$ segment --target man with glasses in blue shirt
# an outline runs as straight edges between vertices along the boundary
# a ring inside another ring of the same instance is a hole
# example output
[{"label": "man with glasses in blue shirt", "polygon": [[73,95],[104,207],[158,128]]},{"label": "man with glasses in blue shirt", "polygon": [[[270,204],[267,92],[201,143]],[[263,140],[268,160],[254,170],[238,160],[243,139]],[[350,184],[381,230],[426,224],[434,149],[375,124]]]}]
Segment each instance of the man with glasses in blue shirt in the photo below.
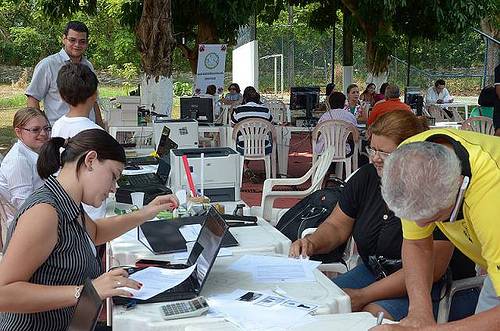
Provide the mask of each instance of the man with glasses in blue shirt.
[{"label": "man with glasses in blue shirt", "polygon": [[[88,46],[89,31],[87,27],[84,23],[77,21],[70,21],[66,26],[63,36],[63,48],[57,53],[49,56],[41,60],[35,68],[31,82],[26,91],[27,101],[28,107],[40,109],[40,100],[44,102],[44,110],[51,124],[64,115],[69,111],[69,105],[60,97],[56,81],[59,70],[64,65],[71,62],[84,64],[94,71],[92,64],[88,61],[84,54]],[[103,128],[103,122],[97,101],[88,117]]]}]

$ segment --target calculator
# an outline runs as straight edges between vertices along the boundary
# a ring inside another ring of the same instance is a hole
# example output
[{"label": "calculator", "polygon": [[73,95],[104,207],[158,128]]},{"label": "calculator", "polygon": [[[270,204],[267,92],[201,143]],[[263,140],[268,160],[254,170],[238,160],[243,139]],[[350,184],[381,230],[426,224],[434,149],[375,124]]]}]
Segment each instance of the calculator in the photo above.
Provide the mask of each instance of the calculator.
[{"label": "calculator", "polygon": [[186,318],[192,317],[196,317],[201,315],[209,310],[208,304],[204,297],[200,296],[189,300],[184,300],[180,301],[170,302],[160,307],[163,319],[168,320]]}]

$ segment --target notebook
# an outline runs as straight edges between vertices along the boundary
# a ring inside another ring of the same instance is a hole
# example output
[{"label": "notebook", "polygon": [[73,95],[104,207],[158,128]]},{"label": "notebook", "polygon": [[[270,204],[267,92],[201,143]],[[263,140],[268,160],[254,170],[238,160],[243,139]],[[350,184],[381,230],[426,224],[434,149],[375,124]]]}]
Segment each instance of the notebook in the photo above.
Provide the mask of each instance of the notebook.
[{"label": "notebook", "polygon": [[[179,230],[182,225],[200,224],[204,223],[210,216],[210,211],[207,215],[200,216],[184,217],[166,221],[156,221],[143,223],[138,230],[138,240],[142,243],[155,254],[165,254],[169,253],[182,252],[187,250],[186,242]],[[222,247],[229,247],[238,246],[238,242],[230,232],[227,232],[222,241]],[[218,216],[222,218],[219,214]]]},{"label": "notebook", "polygon": [[93,331],[96,325],[98,317],[104,304],[93,286],[92,281],[88,278],[84,281],[84,285],[79,298],[69,325],[66,331]]},{"label": "notebook", "polygon": [[[197,265],[191,276],[182,283],[174,287],[147,300],[142,300],[134,299],[138,303],[149,303],[156,302],[173,301],[189,299],[199,296],[207,279],[222,244],[223,239],[228,232],[228,226],[217,211],[211,207],[203,224],[199,234],[191,252],[185,264],[172,264],[166,267],[176,269],[187,268],[195,264]],[[114,304],[126,304],[131,300],[123,297],[113,297]],[[167,223],[172,221],[162,221],[160,222]]]},{"label": "notebook", "polygon": [[117,183],[120,188],[127,186],[132,186],[136,187],[139,186],[143,186],[160,185],[165,186],[169,176],[171,168],[169,160],[165,157],[161,157],[163,158],[158,159],[158,168],[156,173],[146,173],[134,175],[122,175]]}]

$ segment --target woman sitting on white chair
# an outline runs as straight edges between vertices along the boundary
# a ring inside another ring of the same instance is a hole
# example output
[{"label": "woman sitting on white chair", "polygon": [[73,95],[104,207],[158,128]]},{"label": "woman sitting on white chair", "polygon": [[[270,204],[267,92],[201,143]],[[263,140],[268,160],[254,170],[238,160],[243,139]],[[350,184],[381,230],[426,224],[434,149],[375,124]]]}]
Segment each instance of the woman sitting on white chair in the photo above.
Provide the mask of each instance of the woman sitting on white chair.
[{"label": "woman sitting on white chair", "polygon": [[[42,146],[50,137],[51,127],[44,113],[38,109],[34,108],[24,108],[17,111],[14,116],[13,127],[18,140],[12,147],[3,160],[0,167],[0,192],[4,192],[3,198],[16,208],[20,207],[31,193],[36,189],[42,186],[44,182],[37,173],[36,165],[39,152]],[[8,215],[7,224],[12,221],[14,215]]]},{"label": "woman sitting on white chair", "polygon": [[[370,145],[367,149],[371,163],[363,166],[350,178],[343,190],[336,207],[324,223],[312,234],[296,241],[291,246],[290,255],[294,257],[328,253],[348,240],[352,236],[356,243],[358,251],[363,263],[344,274],[331,279],[350,296],[352,311],[367,311],[376,314],[382,310],[387,318],[398,321],[408,315],[408,305],[403,270],[400,269],[401,249],[403,239],[400,219],[389,210],[381,195],[380,180],[385,159],[404,140],[426,129],[425,125],[413,113],[406,111],[393,111],[380,116],[371,127],[372,133]],[[438,247],[435,262],[433,296],[436,300],[435,305],[435,315],[437,315],[440,291],[446,282],[441,280],[447,269],[449,259],[453,255],[450,265],[455,279],[475,276],[475,264],[457,251],[453,252],[453,245],[440,233],[435,233],[434,245]],[[454,302],[461,302],[460,308],[453,304],[450,319],[459,319],[474,313],[478,291],[472,290],[455,297]]]}]

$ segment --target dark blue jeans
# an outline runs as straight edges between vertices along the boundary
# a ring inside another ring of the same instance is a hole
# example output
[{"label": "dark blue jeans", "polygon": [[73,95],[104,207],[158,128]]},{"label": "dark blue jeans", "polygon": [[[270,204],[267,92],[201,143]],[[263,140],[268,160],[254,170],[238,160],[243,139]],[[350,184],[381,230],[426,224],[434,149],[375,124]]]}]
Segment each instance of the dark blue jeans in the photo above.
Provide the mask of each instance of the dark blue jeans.
[{"label": "dark blue jeans", "polygon": [[[366,287],[377,281],[370,269],[362,263],[353,269],[332,279],[335,284],[341,288],[349,288],[358,289]],[[463,290],[455,294],[453,298],[449,317],[449,321],[461,319],[474,314],[479,294],[479,289]],[[391,314],[394,319],[398,321],[406,317],[408,313],[409,301],[407,296],[397,298],[380,300],[372,302],[382,307]],[[434,318],[437,317],[441,289],[445,282],[438,282],[433,285],[431,294],[433,301]]]}]

